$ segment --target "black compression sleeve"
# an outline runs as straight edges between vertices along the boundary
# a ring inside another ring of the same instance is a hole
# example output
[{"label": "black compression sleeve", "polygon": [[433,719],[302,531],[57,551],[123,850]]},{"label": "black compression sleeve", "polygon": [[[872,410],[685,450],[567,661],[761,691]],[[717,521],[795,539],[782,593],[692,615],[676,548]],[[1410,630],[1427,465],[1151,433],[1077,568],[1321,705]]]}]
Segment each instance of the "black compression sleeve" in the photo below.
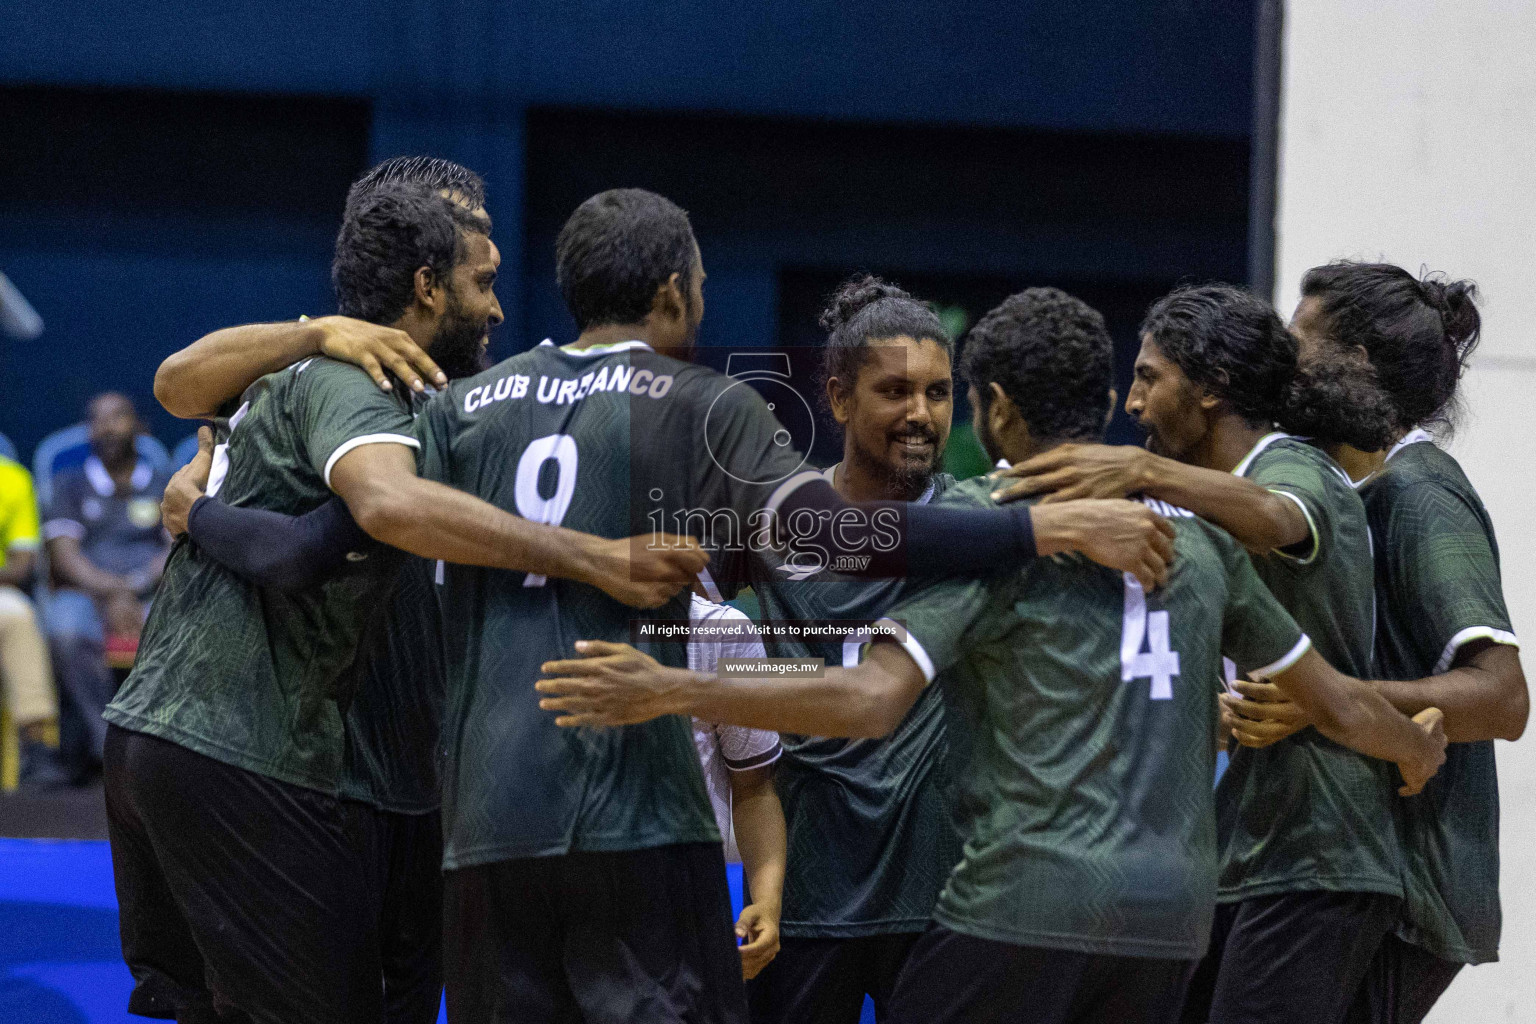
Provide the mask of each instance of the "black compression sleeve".
[{"label": "black compression sleeve", "polygon": [[979,575],[1017,566],[1038,556],[1028,507],[1019,503],[995,508],[898,502],[850,502],[822,478],[795,487],[783,500],[777,512],[793,547],[814,547],[832,557],[851,556],[838,564],[846,575],[877,577],[913,575]]},{"label": "black compression sleeve", "polygon": [[366,549],[377,544],[357,526],[344,502],[336,497],[303,516],[291,516],[262,509],[236,507],[206,496],[196,500],[188,515],[188,533],[199,548],[237,574],[261,586],[289,592],[316,584],[344,563],[349,552]]}]

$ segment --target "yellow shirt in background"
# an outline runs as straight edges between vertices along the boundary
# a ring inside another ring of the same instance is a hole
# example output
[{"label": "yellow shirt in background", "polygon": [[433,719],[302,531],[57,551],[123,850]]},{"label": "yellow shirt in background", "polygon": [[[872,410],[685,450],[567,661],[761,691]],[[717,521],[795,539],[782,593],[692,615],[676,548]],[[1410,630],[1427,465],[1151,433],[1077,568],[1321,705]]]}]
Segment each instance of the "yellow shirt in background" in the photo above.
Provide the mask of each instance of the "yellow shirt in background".
[{"label": "yellow shirt in background", "polygon": [[0,457],[0,567],[5,564],[11,550],[37,550],[40,545],[39,516],[31,475],[23,466],[7,458]]}]

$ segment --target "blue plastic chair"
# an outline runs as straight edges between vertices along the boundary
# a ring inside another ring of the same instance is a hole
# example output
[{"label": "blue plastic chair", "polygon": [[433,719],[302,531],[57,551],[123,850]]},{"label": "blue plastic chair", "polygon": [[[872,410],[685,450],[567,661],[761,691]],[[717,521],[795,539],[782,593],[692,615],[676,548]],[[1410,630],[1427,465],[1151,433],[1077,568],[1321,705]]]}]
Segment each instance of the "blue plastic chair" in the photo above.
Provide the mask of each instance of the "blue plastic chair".
[{"label": "blue plastic chair", "polygon": [[14,444],[8,436],[0,433],[0,457],[8,458],[13,461],[19,461],[18,454]]},{"label": "blue plastic chair", "polygon": [[180,441],[171,452],[169,469],[173,472],[187,465],[196,455],[198,448],[198,436],[195,432]]},{"label": "blue plastic chair", "polygon": [[[52,479],[57,473],[84,465],[91,453],[88,424],[80,423],[51,433],[40,442],[34,455],[33,464],[34,483],[40,507],[46,510],[51,502]],[[135,442],[137,454],[157,469],[168,470],[172,461],[163,443],[148,435],[139,435]]]}]

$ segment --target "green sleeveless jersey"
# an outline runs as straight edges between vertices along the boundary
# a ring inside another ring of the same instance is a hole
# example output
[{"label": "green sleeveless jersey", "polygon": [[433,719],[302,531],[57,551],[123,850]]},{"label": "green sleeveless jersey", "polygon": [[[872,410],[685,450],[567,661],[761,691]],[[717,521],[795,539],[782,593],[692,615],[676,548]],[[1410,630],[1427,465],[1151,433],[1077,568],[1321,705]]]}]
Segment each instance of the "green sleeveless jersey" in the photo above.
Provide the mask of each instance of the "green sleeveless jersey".
[{"label": "green sleeveless jersey", "polygon": [[[957,769],[964,854],[940,895],[934,919],[953,930],[988,940],[1101,954],[1186,959],[1199,958],[1208,942],[1215,901],[1217,864],[1212,787],[1216,709],[1224,653],[1256,677],[1284,671],[1309,649],[1305,635],[1259,580],[1247,555],[1221,530],[1161,502],[1149,502],[1174,523],[1176,556],[1167,585],[1148,595],[1135,580],[1072,555],[1046,558],[986,580],[951,580],[932,585],[895,605],[888,617],[908,630],[907,650],[931,680],[936,676],[951,710],[949,726],[967,760]],[[983,478],[959,484],[946,499],[989,507],[991,482]]]},{"label": "green sleeveless jersey", "polygon": [[[748,385],[703,367],[656,355],[639,341],[601,349],[570,352],[547,343],[449,387],[420,416],[426,473],[523,517],[615,539],[654,531],[706,533],[724,562],[740,556],[755,517],[803,464],[763,398]],[[685,842],[719,840],[688,721],[675,715],[622,729],[559,729],[533,687],[545,660],[573,657],[576,640],[632,641],[632,619],[688,622],[689,595],[685,590],[661,609],[638,613],[585,584],[506,571],[449,565],[442,590],[448,697],[444,731],[446,754],[442,806],[446,868],[579,851],[629,850]],[[643,645],[665,664],[686,665],[685,642]]]},{"label": "green sleeveless jersey", "polygon": [[[182,538],[171,553],[144,630],[135,666],[104,715],[121,728],[152,734],[223,762],[301,786],[336,794],[344,755],[340,704],[350,701],[351,666],[365,624],[399,567],[403,554],[382,547],[347,565],[322,584],[293,595],[260,589],[206,556],[191,542]],[[336,461],[359,445],[383,442],[419,447],[404,398],[382,392],[364,370],[318,357],[263,378],[246,391],[234,413],[223,420],[209,483],[209,493],[236,506],[249,505],[295,516],[312,510],[331,497],[329,474]]]},{"label": "green sleeveless jersey", "polygon": [[[1220,899],[1230,901],[1292,891],[1324,890],[1402,894],[1402,854],[1392,822],[1400,781],[1394,764],[1357,753],[1308,728],[1264,749],[1237,748],[1216,789],[1218,841],[1221,854]],[[1343,473],[1326,454],[1296,438],[1274,432],[1263,439],[1233,472],[1297,503],[1305,514],[1310,535],[1297,551],[1250,555],[1259,577],[1337,670],[1361,679],[1371,676],[1375,600],[1370,536],[1363,505]]]},{"label": "green sleeveless jersey", "polygon": [[[1449,671],[1462,645],[1483,639],[1516,646],[1502,591],[1498,551],[1492,523],[1478,495],[1456,461],[1417,430],[1391,453],[1384,467],[1360,488],[1375,541],[1378,612],[1375,653],[1382,678],[1409,681]],[[1398,930],[1402,938],[1450,961],[1476,964],[1497,959],[1501,924],[1499,888],[1499,798],[1493,742],[1450,743],[1445,764],[1418,796],[1397,801],[1398,821],[1406,861],[1404,918]]]},{"label": "green sleeveless jersey", "polygon": [[[921,696],[898,728],[885,739],[841,739],[786,735],[774,775],[787,823],[788,855],[780,926],[783,934],[796,937],[842,937],[922,930],[929,922],[938,893],[962,851],[948,807],[947,743],[942,696],[932,687]],[[822,571],[805,578],[781,557],[769,557],[753,586],[765,620],[876,621],[909,588],[903,579],[857,579]],[[770,655],[782,658],[820,658],[829,666],[856,664],[863,637],[840,641],[810,641],[780,638],[764,641]],[[947,474],[938,474],[921,502],[940,497],[955,481]]]}]

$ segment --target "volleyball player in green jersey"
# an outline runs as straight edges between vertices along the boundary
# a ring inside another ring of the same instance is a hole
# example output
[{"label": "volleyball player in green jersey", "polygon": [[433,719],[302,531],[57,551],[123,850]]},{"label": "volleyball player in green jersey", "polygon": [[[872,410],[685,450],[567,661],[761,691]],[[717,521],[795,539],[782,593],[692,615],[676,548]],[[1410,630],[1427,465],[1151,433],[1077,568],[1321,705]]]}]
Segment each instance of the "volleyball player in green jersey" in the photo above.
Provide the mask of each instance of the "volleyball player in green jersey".
[{"label": "volleyball player in green jersey", "polygon": [[[1126,409],[1148,433],[1147,448],[1064,447],[1009,471],[1024,477],[1026,493],[1054,485],[1060,495],[1143,493],[1176,503],[1223,527],[1250,549],[1257,574],[1333,666],[1354,677],[1370,678],[1374,604],[1371,546],[1364,508],[1340,468],[1321,450],[1276,428],[1299,420],[1320,440],[1345,439],[1369,446],[1386,438],[1384,409],[1349,374],[1330,377],[1330,389],[1351,388],[1359,400],[1332,404],[1329,417],[1319,415],[1310,377],[1298,374],[1297,343],[1268,304],[1233,286],[1208,285],[1177,290],[1154,304],[1141,326],[1143,340]],[[1403,862],[1392,821],[1397,798],[1391,766],[1344,748],[1312,729],[1263,750],[1237,748],[1216,790],[1221,875],[1212,947],[1192,981],[1184,1013],[1187,1021],[1337,1024],[1343,1020],[1358,985],[1401,908]]]},{"label": "volleyball player in green jersey", "polygon": [[[628,638],[631,614],[593,592],[551,581],[449,566],[444,591],[450,690],[444,804],[448,1000],[455,1020],[562,1020],[577,1014],[600,1021],[742,1021],[746,1007],[731,928],[720,849],[686,721],[674,719],[597,735],[562,732],[538,712],[531,684],[541,663],[584,635]],[[728,581],[742,578],[735,563],[755,564],[765,544],[754,538],[802,518],[851,526],[829,552],[869,550],[869,530],[847,522],[870,510],[846,501],[802,460],[763,398],[747,384],[675,357],[689,355],[703,312],[703,264],[685,213],[664,198],[641,190],[616,190],[591,197],[570,216],[557,241],[557,279],[581,334],[570,347],[546,343],[448,389],[420,418],[428,472],[534,519],[620,535],[637,524],[700,523]],[[892,558],[969,567],[1032,558],[1038,546],[1020,541],[1021,518],[992,510],[960,526],[974,531],[967,557],[954,557],[940,541],[940,519],[902,503],[885,503],[907,529]],[[1131,567],[1164,560],[1141,531],[1159,526],[1128,502],[1080,508],[1065,517],[1132,524]],[[684,666],[684,644],[661,644],[658,656]],[[660,615],[685,622],[686,601]],[[1030,519],[1043,551],[1051,531]]]},{"label": "volleyball player in green jersey", "polygon": [[[1188,968],[1206,944],[1214,899],[1216,866],[1211,785],[1222,651],[1255,676],[1269,676],[1312,708],[1331,735],[1402,763],[1407,789],[1419,788],[1444,755],[1434,711],[1417,727],[1364,685],[1334,673],[1259,580],[1248,558],[1226,533],[1166,504],[1178,534],[1176,561],[1166,585],[1148,595],[1134,579],[1073,559],[1041,560],[991,578],[943,581],[898,602],[881,626],[906,629],[898,644],[879,636],[862,665],[814,679],[717,677],[672,670],[622,644],[579,644],[588,657],[545,665],[543,706],[567,727],[614,725],[695,708],[714,719],[824,735],[882,735],[895,728],[936,677],[968,750],[959,804],[966,846],[939,899],[934,922],[912,951],[893,1000],[893,1019],[903,1022],[1123,1022],[1175,1020]],[[1110,400],[1111,344],[1098,314],[1054,289],[1035,289],[1013,297],[977,324],[963,358],[981,440],[991,456],[1017,461],[1060,442],[1101,437]],[[989,508],[994,480],[982,478],[956,486],[945,501]]]},{"label": "volleyball player in green jersey", "polygon": [[[1444,709],[1449,746],[1444,770],[1420,797],[1398,804],[1398,826],[1408,867],[1402,918],[1377,955],[1351,1015],[1352,1024],[1418,1024],[1464,965],[1497,960],[1501,922],[1498,868],[1498,794],[1493,739],[1519,739],[1528,715],[1529,697],[1502,592],[1497,545],[1490,519],[1477,493],[1453,458],[1437,446],[1419,426],[1449,423],[1466,360],[1476,343],[1480,325],[1471,282],[1418,279],[1398,266],[1342,262],[1315,268],[1305,275],[1292,327],[1301,341],[1303,361],[1332,376],[1361,364],[1370,368],[1392,412],[1393,444],[1372,450],[1337,444],[1331,449],[1360,485],[1375,544],[1377,686],[1396,706],[1409,713],[1431,701]],[[1288,704],[1247,704],[1243,715],[1272,720],[1253,728],[1251,740],[1262,743],[1305,722]]]},{"label": "volleyball player in green jersey", "polygon": [[[924,694],[893,734],[883,739],[846,739],[786,734],[774,778],[785,810],[789,844],[779,955],[747,988],[754,1024],[854,1024],[868,993],[879,1021],[887,1018],[887,1004],[908,951],[928,921],[943,881],[960,857],[960,841],[947,807],[946,737],[942,703],[936,690]],[[836,293],[821,321],[829,332],[823,364],[828,405],[844,433],[843,460],[824,475],[849,500],[936,501],[954,480],[939,470],[952,419],[951,343],[933,310],[898,288],[870,277],[855,277]],[[829,571],[808,572],[770,551],[751,580],[765,620],[867,622],[879,619],[912,583],[906,579],[855,579]],[[819,658],[828,666],[854,665],[866,636],[817,641],[776,638],[765,641],[770,657]]]},{"label": "volleyball player in green jersey", "polygon": [[[665,728],[596,760],[582,755],[582,771],[533,764],[560,756],[527,715],[475,713],[462,721],[483,723],[474,730],[450,723],[445,821],[449,890],[449,999],[457,1018],[476,1020],[514,1003],[533,1017],[582,1010],[599,1019],[657,1019],[656,984],[676,992],[675,1011],[734,1020],[729,989],[740,984],[723,901],[723,871],[696,870],[707,852],[665,840],[695,835],[700,816],[709,820],[690,744],[679,764]],[[570,352],[545,345],[440,395],[420,421],[436,471],[536,517],[632,516],[680,510],[757,512],[771,482],[788,519],[824,498],[828,515],[851,510],[816,473],[801,473],[785,485],[759,471],[785,456],[777,424],[749,388],[646,349],[686,352],[702,311],[702,268],[684,213],[654,194],[628,190],[595,196],[580,208],[562,235],[560,279],[584,336]],[[1001,513],[913,518],[909,534],[920,542],[896,550],[938,564],[989,566],[1040,551],[1079,549],[1155,581],[1166,572],[1165,523],[1139,505],[1089,501],[1048,515]],[[535,656],[530,631],[605,607],[582,594],[518,576],[477,585],[474,576],[449,568],[450,613],[450,651],[466,652],[451,673],[450,720],[490,704],[517,705],[516,672],[493,671],[504,659]],[[658,896],[622,922],[589,911],[614,902],[613,887]],[[514,645],[493,642],[511,598],[530,619]],[[518,886],[546,891],[554,875],[572,879],[559,903],[521,898]],[[976,532],[967,558],[954,558],[946,542],[951,524]],[[571,426],[576,449],[537,429],[541,415]],[[599,955],[615,943],[651,951],[644,961]],[[1031,525],[1037,543],[1019,549],[1016,526]],[[564,931],[571,946],[539,940],[553,928]],[[668,928],[691,938],[657,941]],[[639,287],[658,265],[670,271]],[[644,473],[633,474],[629,456],[642,459]],[[644,440],[620,445],[613,431]],[[586,486],[567,471],[574,459]],[[614,869],[592,873],[599,860]]]},{"label": "volleyball player in green jersey", "polygon": [[[291,595],[260,590],[183,542],[172,554],[133,672],[108,710],[112,748],[107,789],[125,952],[137,982],[130,1006],[144,1012],[191,1014],[210,1005],[264,1019],[377,1020],[382,985],[364,872],[358,870],[339,794],[344,678],[373,599],[399,566],[388,550],[348,564],[329,580]],[[263,378],[248,391],[215,471],[223,499],[294,513],[317,507],[334,492],[352,503],[364,528],[403,551],[577,574],[635,594],[630,546],[527,522],[416,476],[410,414],[400,398],[381,391],[357,368],[317,358]],[[485,222],[429,190],[383,190],[350,214],[338,242],[338,295],[342,302],[397,303],[387,319],[435,348],[442,328],[473,329],[475,342],[499,310],[486,282],[497,262]],[[414,260],[397,275],[377,273],[379,255]],[[701,560],[689,556],[661,591],[677,588]]]},{"label": "volleyball player in green jersey", "polygon": [[[369,879],[383,973],[385,1024],[425,1024],[436,1019],[442,992],[440,793],[437,762],[445,692],[440,615],[434,590],[435,562],[407,555],[390,586],[381,589],[382,613],[369,616],[347,686],[353,695],[342,717],[345,744],[338,792],[355,818],[361,872]],[[260,586],[291,593],[315,585],[355,557],[393,557],[355,525],[343,501],[333,500],[305,517],[290,517],[259,508],[234,506],[203,496],[211,460],[203,448],[168,487],[164,503],[170,521],[180,523],[201,552]],[[435,362],[401,331],[339,317],[311,322],[303,318],[284,337],[268,328],[229,328],[215,346],[195,345],[183,363],[214,363],[192,387],[177,380],[175,363],[164,376],[165,390],[209,408],[249,387],[274,361],[295,363],[330,349],[361,363],[368,353],[376,379],[385,379],[380,359],[391,362],[398,382],[426,379],[438,384],[483,367],[484,329],[449,331],[434,341]],[[351,210],[381,187],[397,182],[432,189],[478,213],[485,209],[484,185],[478,175],[447,160],[402,156],[378,164],[350,187],[346,206]],[[402,391],[416,412],[431,390],[419,384]],[[320,542],[339,527],[350,534],[328,548]],[[348,325],[372,330],[345,340]],[[205,447],[211,440],[205,428],[198,433]],[[401,352],[409,352],[418,364],[403,361]]]}]

